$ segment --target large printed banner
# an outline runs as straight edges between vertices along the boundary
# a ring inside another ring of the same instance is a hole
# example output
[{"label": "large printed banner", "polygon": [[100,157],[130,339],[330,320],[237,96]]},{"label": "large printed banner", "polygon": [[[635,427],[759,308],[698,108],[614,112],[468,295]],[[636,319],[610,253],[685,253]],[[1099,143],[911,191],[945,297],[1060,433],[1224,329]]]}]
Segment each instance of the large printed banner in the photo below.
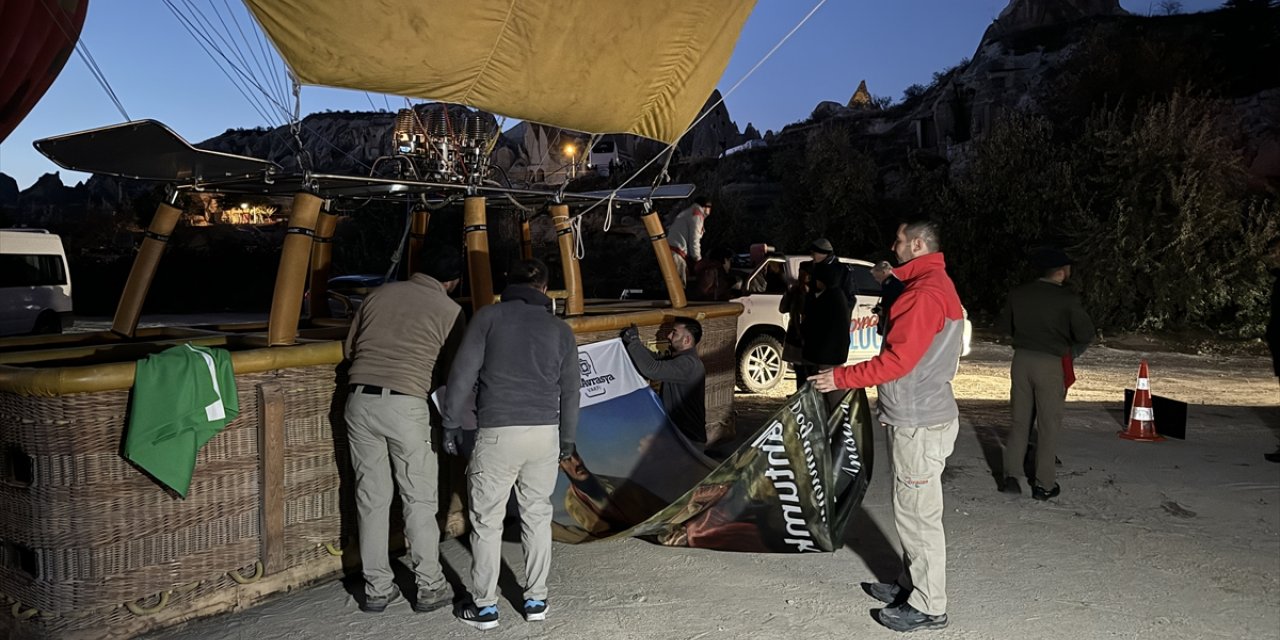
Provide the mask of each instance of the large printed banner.
[{"label": "large printed banner", "polygon": [[807,384],[787,400],[750,440],[686,495],[629,531],[629,535],[650,538],[662,544],[734,551],[789,553],[834,551],[840,546],[847,520],[864,495],[871,472],[871,417],[863,390],[847,392],[834,414],[828,417],[823,395]]},{"label": "large printed banner", "polygon": [[581,384],[580,413],[576,455],[565,461],[552,496],[556,540],[574,542],[607,537],[640,523],[680,498],[715,468],[716,463],[704,455],[699,447],[684,437],[669,419],[648,381],[635,370],[620,339],[579,346]]},{"label": "large printed banner", "polygon": [[565,462],[553,497],[557,540],[577,542],[619,535],[643,537],[664,545],[756,552],[832,551],[840,546],[845,525],[864,495],[871,472],[871,416],[864,391],[850,391],[830,417],[823,396],[807,384],[783,404],[740,449],[717,467],[668,420],[657,397],[634,371],[619,340],[580,346],[584,402],[578,436],[578,455]]}]

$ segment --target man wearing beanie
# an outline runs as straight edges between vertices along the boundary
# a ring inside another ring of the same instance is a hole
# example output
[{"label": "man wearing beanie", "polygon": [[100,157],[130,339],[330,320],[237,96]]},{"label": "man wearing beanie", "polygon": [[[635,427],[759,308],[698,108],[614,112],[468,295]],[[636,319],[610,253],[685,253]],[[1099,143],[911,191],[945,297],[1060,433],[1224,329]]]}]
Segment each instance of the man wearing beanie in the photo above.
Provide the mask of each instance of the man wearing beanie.
[{"label": "man wearing beanie", "polygon": [[841,291],[849,305],[851,314],[853,308],[857,305],[857,291],[853,276],[848,266],[840,261],[834,250],[832,243],[827,238],[819,238],[809,245],[810,255],[814,265],[823,264],[829,265],[835,275],[836,280],[832,287]]},{"label": "man wearing beanie", "polygon": [[439,562],[438,546],[440,535],[436,519],[438,463],[431,447],[431,428],[428,401],[431,391],[443,383],[463,335],[465,318],[459,305],[448,296],[460,281],[463,264],[461,250],[450,245],[425,249],[418,271],[406,281],[384,284],[370,293],[356,312],[343,351],[349,363],[349,392],[344,413],[354,470],[360,547],[365,588],[364,612],[379,613],[398,598],[388,553],[390,503],[397,484],[404,507],[405,536],[409,544],[408,559],[418,587],[414,610],[425,613],[451,603],[451,595]]},{"label": "man wearing beanie", "polygon": [[468,397],[475,388],[476,443],[467,466],[472,559],[471,578],[473,601],[455,609],[454,616],[480,631],[497,627],[503,527],[508,501],[514,487],[520,514],[525,581],[523,615],[527,621],[545,621],[549,611],[547,583],[552,555],[552,502],[560,462],[569,458],[574,451],[578,418],[581,372],[574,333],[567,323],[553,315],[551,299],[547,296],[548,268],[539,260],[522,260],[511,267],[500,303],[485,306],[475,313],[453,363],[442,409],[444,451],[455,456],[462,452],[462,425],[469,412]]}]

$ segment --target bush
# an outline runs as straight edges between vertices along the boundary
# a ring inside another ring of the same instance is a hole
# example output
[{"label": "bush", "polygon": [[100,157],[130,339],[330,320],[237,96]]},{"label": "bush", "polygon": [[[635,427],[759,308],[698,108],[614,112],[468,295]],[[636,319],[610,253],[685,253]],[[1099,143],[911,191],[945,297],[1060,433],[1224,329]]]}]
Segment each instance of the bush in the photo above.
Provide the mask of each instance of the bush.
[{"label": "bush", "polygon": [[1082,293],[1094,317],[1103,325],[1141,329],[1203,327],[1238,336],[1258,335],[1265,320],[1265,273],[1261,265],[1266,243],[1280,232],[1273,200],[1249,196],[1240,154],[1216,120],[1212,102],[1178,92],[1166,100],[1148,103],[1129,119],[1113,109],[1091,117],[1074,155],[1081,177],[1069,226],[1074,248],[1091,273],[1083,280]]},{"label": "bush", "polygon": [[1103,328],[1130,330],[1208,329],[1229,336],[1259,336],[1267,315],[1266,273],[1262,264],[1267,242],[1280,234],[1275,199],[1249,193],[1241,159],[1213,101],[1178,92],[1167,98],[1144,102],[1127,111],[1116,108],[1100,110],[1086,120],[1081,136],[1058,136],[1044,117],[1015,113],[999,122],[988,136],[972,144],[962,168],[954,170],[949,182],[941,172],[917,171],[913,179],[926,209],[935,212],[943,223],[951,273],[972,315],[986,318],[996,311],[1010,287],[1035,276],[1024,264],[1028,248],[1042,243],[1062,246],[1078,261],[1073,280],[1095,321]]}]

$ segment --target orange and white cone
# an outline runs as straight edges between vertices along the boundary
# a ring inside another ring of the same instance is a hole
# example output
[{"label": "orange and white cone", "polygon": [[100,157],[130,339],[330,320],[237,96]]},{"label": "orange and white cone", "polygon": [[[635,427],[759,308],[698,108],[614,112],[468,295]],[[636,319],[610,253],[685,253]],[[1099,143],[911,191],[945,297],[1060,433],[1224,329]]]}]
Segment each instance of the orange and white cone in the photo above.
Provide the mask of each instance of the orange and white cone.
[{"label": "orange and white cone", "polygon": [[1148,363],[1144,359],[1140,365],[1130,417],[1127,431],[1120,432],[1120,438],[1143,442],[1157,442],[1166,439],[1157,433],[1152,406],[1148,368]]}]

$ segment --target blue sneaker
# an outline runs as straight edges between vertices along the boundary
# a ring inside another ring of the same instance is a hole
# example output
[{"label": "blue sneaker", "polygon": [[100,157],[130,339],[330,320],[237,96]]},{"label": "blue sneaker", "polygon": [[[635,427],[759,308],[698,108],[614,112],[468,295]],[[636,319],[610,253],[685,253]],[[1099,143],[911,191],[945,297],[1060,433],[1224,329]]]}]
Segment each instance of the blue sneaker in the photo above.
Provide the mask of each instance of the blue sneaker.
[{"label": "blue sneaker", "polygon": [[523,605],[524,614],[527,621],[544,621],[549,610],[548,603],[544,600],[526,599]]},{"label": "blue sneaker", "polygon": [[471,603],[455,610],[454,615],[462,622],[480,630],[486,630],[495,628],[499,626],[499,615],[497,607],[492,605],[480,608]]}]

